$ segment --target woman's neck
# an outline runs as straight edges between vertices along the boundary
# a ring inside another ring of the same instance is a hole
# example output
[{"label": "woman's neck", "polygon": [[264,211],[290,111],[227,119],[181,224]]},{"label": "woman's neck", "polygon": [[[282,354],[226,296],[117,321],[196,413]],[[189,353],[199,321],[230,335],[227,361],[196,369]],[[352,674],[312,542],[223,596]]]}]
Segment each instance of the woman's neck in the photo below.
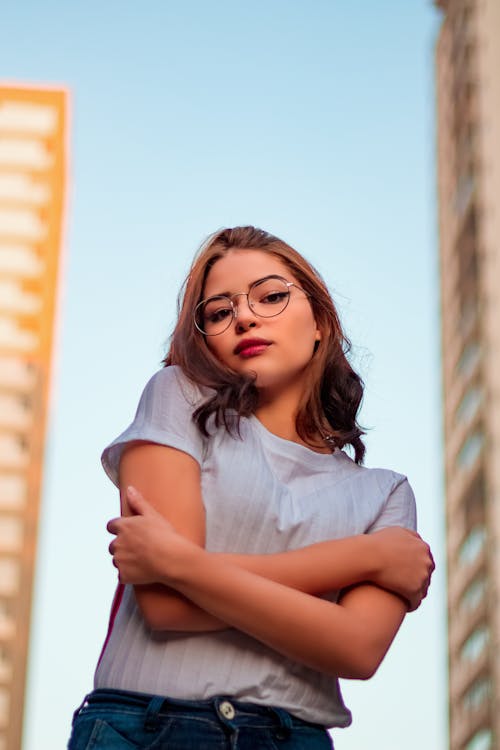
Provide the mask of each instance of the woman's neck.
[{"label": "woman's neck", "polygon": [[295,394],[288,392],[271,399],[263,396],[255,412],[255,415],[266,429],[278,437],[303,445],[318,452],[331,453],[331,448],[324,444],[319,435],[317,444],[313,446],[305,441],[299,435],[296,428],[296,419],[299,407],[300,397]]},{"label": "woman's neck", "polygon": [[284,439],[296,442],[303,442],[297,433],[296,427],[295,414],[292,418],[286,411],[277,411],[273,406],[265,405],[257,408],[255,415],[268,431]]},{"label": "woman's neck", "polygon": [[296,429],[296,417],[298,412],[301,395],[297,388],[288,388],[275,392],[263,389],[259,391],[259,403],[256,411],[256,415],[259,420],[269,431],[284,439],[297,441],[298,437]]}]

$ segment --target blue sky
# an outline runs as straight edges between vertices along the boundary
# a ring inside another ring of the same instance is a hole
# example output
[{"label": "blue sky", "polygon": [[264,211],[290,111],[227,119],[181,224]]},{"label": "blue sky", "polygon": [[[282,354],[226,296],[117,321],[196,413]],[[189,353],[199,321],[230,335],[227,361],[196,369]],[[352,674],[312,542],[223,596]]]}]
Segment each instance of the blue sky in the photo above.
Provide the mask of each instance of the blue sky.
[{"label": "blue sky", "polygon": [[175,314],[175,296],[197,246],[207,234],[222,226],[252,222],[283,237],[310,259],[327,279],[353,343],[353,358],[367,384],[361,422],[369,426],[367,464],[391,467],[408,475],[417,495],[421,533],[432,543],[438,567],[431,593],[420,611],[409,616],[379,673],[368,683],[344,683],[344,693],[354,715],[354,727],[335,733],[337,750],[443,749],[446,744],[444,556],[441,445],[438,276],[434,158],[433,49],[439,18],[430,0],[368,2],[327,0],[181,1],[42,3],[24,0],[1,9],[0,70],[4,81],[65,86],[70,94],[70,176],[64,268],[46,464],[24,750],[64,748],[72,710],[91,687],[92,674],[104,635],[115,578],[107,553],[106,521],[118,511],[118,497],[98,462],[102,448],[130,422],[143,384],[159,366]]}]

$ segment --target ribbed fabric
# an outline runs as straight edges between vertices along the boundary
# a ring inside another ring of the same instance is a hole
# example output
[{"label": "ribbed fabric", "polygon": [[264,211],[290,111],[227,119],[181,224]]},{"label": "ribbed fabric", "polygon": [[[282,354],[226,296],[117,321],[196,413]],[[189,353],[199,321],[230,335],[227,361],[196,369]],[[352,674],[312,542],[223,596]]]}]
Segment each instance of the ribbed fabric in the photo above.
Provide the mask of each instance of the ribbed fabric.
[{"label": "ribbed fabric", "polygon": [[[177,448],[193,456],[201,467],[203,501],[206,509],[206,548],[210,551],[261,554],[298,548],[317,542],[373,531],[390,525],[416,528],[415,498],[406,478],[390,470],[361,468],[339,449],[333,454],[321,454],[272,434],[254,417],[241,420],[241,438],[230,436],[222,427],[204,439],[192,421],[192,411],[210,393],[193,386],[176,366],[157,371],[145,387],[132,425],[106,448],[101,459],[105,470],[116,485],[120,455],[128,441],[142,439]],[[95,687],[121,689],[188,699],[205,699],[221,693],[243,701],[279,706],[305,720],[329,727],[346,727],[352,718],[342,699],[336,679],[291,661],[236,629],[207,633],[152,632],[147,628],[137,608],[132,586],[127,586],[95,676]],[[339,592],[333,592],[324,598],[334,602]]]}]

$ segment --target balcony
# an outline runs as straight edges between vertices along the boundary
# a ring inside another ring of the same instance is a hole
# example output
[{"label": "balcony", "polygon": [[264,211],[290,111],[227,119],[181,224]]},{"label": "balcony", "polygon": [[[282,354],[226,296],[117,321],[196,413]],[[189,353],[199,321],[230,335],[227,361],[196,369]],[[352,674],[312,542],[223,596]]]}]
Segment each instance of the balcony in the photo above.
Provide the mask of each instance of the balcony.
[{"label": "balcony", "polygon": [[29,393],[33,391],[36,385],[37,379],[34,367],[20,357],[10,356],[0,356],[0,388],[4,388],[21,393]]},{"label": "balcony", "polygon": [[15,434],[4,433],[0,435],[0,467],[12,470],[25,469],[28,467],[30,454],[28,444],[22,436]]},{"label": "balcony", "polygon": [[22,511],[26,507],[28,496],[28,486],[26,478],[23,474],[11,473],[4,473],[0,472],[0,510],[10,512]]}]

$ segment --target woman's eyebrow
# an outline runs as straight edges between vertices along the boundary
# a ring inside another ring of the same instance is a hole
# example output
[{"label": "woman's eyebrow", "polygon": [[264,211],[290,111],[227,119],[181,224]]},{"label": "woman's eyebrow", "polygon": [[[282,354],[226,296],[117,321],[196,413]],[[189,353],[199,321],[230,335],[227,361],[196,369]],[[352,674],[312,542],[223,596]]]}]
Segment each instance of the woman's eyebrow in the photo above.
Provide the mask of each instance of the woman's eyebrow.
[{"label": "woman's eyebrow", "polygon": [[228,291],[223,291],[225,292],[218,292],[211,294],[206,297],[206,299],[210,299],[214,297],[226,297],[230,298],[232,294]]},{"label": "woman's eyebrow", "polygon": [[[236,294],[241,294],[241,292],[240,292],[221,291],[223,292],[218,292],[211,294],[207,296],[207,299],[210,299],[214,297],[225,297],[230,298]],[[253,285],[251,284],[256,282],[251,282],[253,283],[249,284],[248,288],[249,290],[251,286]]]},{"label": "woman's eyebrow", "polygon": [[[248,290],[255,284],[259,282],[263,281],[269,278],[282,278],[277,274],[268,274],[258,278],[252,281],[248,284]],[[225,291],[223,292],[218,292],[207,296],[207,299],[214,297],[224,296],[230,298],[235,295],[245,293],[243,292],[235,292],[231,293],[230,291]]]}]

